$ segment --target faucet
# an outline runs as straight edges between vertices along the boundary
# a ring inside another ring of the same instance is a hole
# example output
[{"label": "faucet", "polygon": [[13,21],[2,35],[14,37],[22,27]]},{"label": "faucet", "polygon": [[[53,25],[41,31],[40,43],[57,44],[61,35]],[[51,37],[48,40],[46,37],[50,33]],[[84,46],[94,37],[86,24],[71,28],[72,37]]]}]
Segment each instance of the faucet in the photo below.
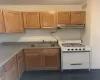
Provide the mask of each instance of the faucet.
[{"label": "faucet", "polygon": [[43,44],[45,42],[43,39]]}]

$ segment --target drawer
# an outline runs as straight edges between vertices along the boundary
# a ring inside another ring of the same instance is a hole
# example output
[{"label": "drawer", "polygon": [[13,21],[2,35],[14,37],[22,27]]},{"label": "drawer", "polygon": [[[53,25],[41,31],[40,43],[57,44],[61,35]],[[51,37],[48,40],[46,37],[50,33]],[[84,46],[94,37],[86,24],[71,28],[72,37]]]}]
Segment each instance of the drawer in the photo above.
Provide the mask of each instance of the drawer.
[{"label": "drawer", "polygon": [[49,53],[53,54],[51,53],[59,53],[60,52],[59,49],[43,49],[43,53],[47,54],[46,53],[48,54]]},{"label": "drawer", "polygon": [[31,54],[35,53],[39,54],[42,53],[42,49],[26,49],[25,48],[24,53],[26,54],[30,53],[28,54],[33,53]]},{"label": "drawer", "polygon": [[19,59],[24,57],[23,52],[24,51],[20,51],[17,55],[17,60],[19,60]]},{"label": "drawer", "polygon": [[8,61],[8,62],[4,64],[4,71],[8,71],[12,66],[16,64],[17,60],[16,62],[16,56],[13,57],[13,58]]},{"label": "drawer", "polygon": [[63,64],[63,67],[62,65],[63,69],[89,69],[89,63],[65,63],[67,64]]},{"label": "drawer", "polygon": [[62,56],[62,62],[65,63],[82,63],[89,62],[89,53],[87,52],[83,53],[80,52],[76,53],[63,53]]}]

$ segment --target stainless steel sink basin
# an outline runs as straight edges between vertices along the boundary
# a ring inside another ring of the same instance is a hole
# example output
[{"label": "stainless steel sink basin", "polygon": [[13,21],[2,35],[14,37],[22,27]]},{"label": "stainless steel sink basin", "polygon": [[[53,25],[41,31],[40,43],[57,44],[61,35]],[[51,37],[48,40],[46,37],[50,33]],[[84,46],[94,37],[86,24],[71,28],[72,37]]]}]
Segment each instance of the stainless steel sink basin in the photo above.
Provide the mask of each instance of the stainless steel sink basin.
[{"label": "stainless steel sink basin", "polygon": [[43,43],[45,44],[41,43],[39,44],[34,44],[30,46],[33,47],[52,47],[52,44],[48,43]]}]

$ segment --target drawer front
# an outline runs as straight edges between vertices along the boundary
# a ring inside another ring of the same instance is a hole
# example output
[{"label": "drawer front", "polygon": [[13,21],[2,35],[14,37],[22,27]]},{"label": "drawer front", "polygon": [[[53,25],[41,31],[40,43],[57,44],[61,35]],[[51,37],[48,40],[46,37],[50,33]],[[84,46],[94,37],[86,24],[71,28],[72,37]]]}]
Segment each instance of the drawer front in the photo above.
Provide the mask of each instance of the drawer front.
[{"label": "drawer front", "polygon": [[82,63],[89,62],[89,53],[83,53],[79,52],[81,53],[77,52],[79,53],[63,53],[62,55],[62,59],[63,63]]},{"label": "drawer front", "polygon": [[13,57],[13,58],[6,63],[4,65],[4,71],[5,71],[9,70],[12,66],[16,64],[17,60],[16,62],[16,56]]},{"label": "drawer front", "polygon": [[42,49],[25,49],[24,52],[26,54],[30,54],[33,53],[31,54],[35,53],[39,54],[42,53]]},{"label": "drawer front", "polygon": [[60,52],[59,49],[43,49],[43,53],[47,54],[50,53],[50,54],[59,53]]},{"label": "drawer front", "polygon": [[89,69],[89,63],[65,63],[67,64],[63,64],[63,69]]}]

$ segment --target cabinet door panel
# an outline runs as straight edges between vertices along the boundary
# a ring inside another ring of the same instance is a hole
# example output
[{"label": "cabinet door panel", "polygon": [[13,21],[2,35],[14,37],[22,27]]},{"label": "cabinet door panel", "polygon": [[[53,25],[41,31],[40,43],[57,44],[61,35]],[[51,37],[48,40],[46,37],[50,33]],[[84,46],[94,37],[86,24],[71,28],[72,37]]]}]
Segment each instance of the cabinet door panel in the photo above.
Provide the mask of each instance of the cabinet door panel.
[{"label": "cabinet door panel", "polygon": [[53,13],[46,12],[42,12],[40,13],[40,17],[41,27],[44,28],[55,28],[56,26],[56,13],[55,12]]},{"label": "cabinet door panel", "polygon": [[20,58],[18,61],[18,65],[19,77],[21,76],[24,71],[24,58]]},{"label": "cabinet door panel", "polygon": [[23,13],[24,21],[24,27],[27,28],[39,28],[40,27],[39,18],[39,12],[25,12],[27,13]]},{"label": "cabinet door panel", "polygon": [[[46,50],[46,48],[43,52],[43,68],[46,69],[55,70],[59,69],[60,65],[59,67],[60,63],[60,59],[59,61],[60,57],[59,59],[60,55],[59,57],[59,52],[54,52],[57,50],[53,49],[55,50],[51,49],[53,50],[49,49],[51,50],[48,49]],[[47,51],[48,50],[48,53]],[[58,51],[59,51],[59,50],[58,49]]]},{"label": "cabinet door panel", "polygon": [[57,24],[70,24],[70,12],[58,12],[57,15]]},{"label": "cabinet door panel", "polygon": [[76,11],[78,12],[71,12],[71,24],[86,24],[84,23],[85,21],[85,12],[80,12]]},{"label": "cabinet door panel", "polygon": [[41,59],[42,60],[41,54],[37,54],[36,53],[32,54],[27,54],[25,55],[26,63],[26,70],[38,70],[36,69],[40,70],[42,66],[41,67],[42,63]]},{"label": "cabinet door panel", "polygon": [[23,51],[24,50],[20,51],[17,55],[18,66],[19,76],[20,77],[24,71],[25,70],[24,66],[25,68],[25,64]]},{"label": "cabinet door panel", "polygon": [[14,65],[6,72],[5,73],[6,80],[18,80],[18,72],[17,65],[18,64]]},{"label": "cabinet door panel", "polygon": [[22,17],[22,13],[21,12],[9,11],[3,11],[4,15],[5,26],[6,28],[6,33],[12,33],[23,32],[23,26]]},{"label": "cabinet door panel", "polygon": [[2,10],[0,10],[0,33],[4,33],[5,31],[4,25],[3,16]]},{"label": "cabinet door panel", "polygon": [[0,67],[0,80],[5,80],[3,67]]},{"label": "cabinet door panel", "polygon": [[16,58],[16,56],[13,57],[13,58],[8,61],[8,62],[4,64],[4,71],[8,71],[11,67],[17,63]]}]

